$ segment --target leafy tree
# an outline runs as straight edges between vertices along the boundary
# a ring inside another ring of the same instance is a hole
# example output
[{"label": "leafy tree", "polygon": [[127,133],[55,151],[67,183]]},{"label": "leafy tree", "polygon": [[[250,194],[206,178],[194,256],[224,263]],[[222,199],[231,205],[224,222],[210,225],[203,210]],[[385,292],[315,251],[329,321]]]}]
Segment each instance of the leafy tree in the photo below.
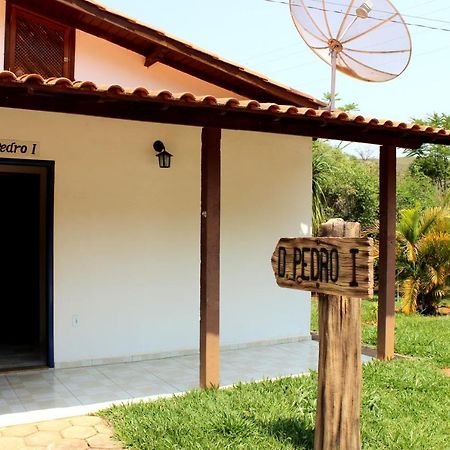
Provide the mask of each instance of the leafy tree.
[{"label": "leafy tree", "polygon": [[[414,156],[415,160],[410,167],[410,171],[412,175],[422,174],[430,178],[437,187],[442,191],[446,191],[450,186],[450,146],[437,145],[431,144],[426,144],[418,149],[410,150],[407,156]],[[424,125],[428,125],[433,127],[450,129],[450,115],[434,113],[424,119],[413,119],[418,123]]]},{"label": "leafy tree", "polygon": [[439,113],[433,112],[435,113],[430,114],[424,119],[412,119],[417,123],[423,125],[428,125],[433,127],[438,128],[450,129],[450,115],[443,113]]},{"label": "leafy tree", "polygon": [[[337,109],[338,109],[345,112],[355,112],[359,111],[359,105],[356,103],[352,102],[352,103],[343,104],[338,106]],[[329,103],[331,102],[331,92],[327,92],[323,94],[322,100]],[[336,93],[335,98],[335,102],[341,102],[342,100],[338,93]]]},{"label": "leafy tree", "polygon": [[[327,178],[331,172],[331,167],[322,152],[317,151],[313,151],[312,164],[312,191],[313,199],[312,197],[313,211],[312,216],[313,234],[317,235],[321,223],[325,222],[325,208],[326,200],[322,186],[327,185]],[[316,142],[313,148],[316,149],[317,145]]]},{"label": "leafy tree", "polygon": [[411,174],[409,171],[398,176],[397,185],[397,211],[414,208],[424,209],[430,207],[436,206],[438,198],[438,189],[428,177],[422,173]]},{"label": "leafy tree", "polygon": [[447,196],[441,207],[428,208],[423,211],[419,208],[403,210],[400,215],[400,220],[397,227],[398,256],[397,261],[402,288],[403,311],[408,314],[417,310],[424,314],[431,314],[435,313],[440,302],[450,291],[450,210],[448,206],[450,196]]},{"label": "leafy tree", "polygon": [[[378,214],[378,177],[375,165],[364,163],[360,160],[351,156],[323,141],[315,141],[313,148],[313,175],[315,179],[315,183],[320,185],[320,195],[316,195],[314,210],[318,210],[318,204],[320,203],[322,221],[334,217],[340,217],[345,220],[358,221],[365,227],[375,224]],[[313,191],[319,192],[318,188],[313,185]]]}]

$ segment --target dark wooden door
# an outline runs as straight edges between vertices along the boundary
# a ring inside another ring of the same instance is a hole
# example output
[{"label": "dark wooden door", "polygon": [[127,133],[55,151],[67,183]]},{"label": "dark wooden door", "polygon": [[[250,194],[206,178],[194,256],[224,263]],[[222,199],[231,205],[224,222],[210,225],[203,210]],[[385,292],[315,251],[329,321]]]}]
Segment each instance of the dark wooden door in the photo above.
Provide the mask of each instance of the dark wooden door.
[{"label": "dark wooden door", "polygon": [[46,169],[42,167],[0,165],[1,218],[0,275],[0,369],[7,369],[45,365],[47,360],[48,335],[47,324],[48,305],[45,286],[46,258]]}]

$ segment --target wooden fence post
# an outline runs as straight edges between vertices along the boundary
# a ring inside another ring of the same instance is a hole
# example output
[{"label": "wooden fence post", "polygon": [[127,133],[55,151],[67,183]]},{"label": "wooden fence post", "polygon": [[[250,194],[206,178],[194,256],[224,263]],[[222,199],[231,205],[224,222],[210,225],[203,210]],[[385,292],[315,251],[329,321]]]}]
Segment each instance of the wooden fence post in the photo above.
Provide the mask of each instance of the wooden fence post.
[{"label": "wooden fence post", "polygon": [[[319,294],[319,370],[318,393],[316,424],[314,450],[359,450],[361,446],[360,441],[361,376],[361,300],[347,297]],[[333,219],[320,226],[320,236],[337,237],[360,237],[360,223],[345,222],[341,219]]]}]

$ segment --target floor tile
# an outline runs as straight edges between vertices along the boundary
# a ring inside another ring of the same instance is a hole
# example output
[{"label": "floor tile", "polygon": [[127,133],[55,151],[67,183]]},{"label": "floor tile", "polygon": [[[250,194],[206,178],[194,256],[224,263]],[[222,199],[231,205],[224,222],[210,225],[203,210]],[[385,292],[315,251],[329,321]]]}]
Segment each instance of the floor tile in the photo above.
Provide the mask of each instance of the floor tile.
[{"label": "floor tile", "polygon": [[2,399],[0,399],[0,416],[3,414],[7,414],[20,413],[25,411],[25,409],[23,406],[20,402],[20,400],[16,398],[16,400],[14,401],[9,402]]},{"label": "floor tile", "polygon": [[153,383],[146,385],[142,384],[139,386],[124,386],[123,388],[129,393],[132,398],[136,398],[152,396],[157,395],[170,393],[174,391],[174,386],[163,382]]},{"label": "floor tile", "polygon": [[49,409],[60,408],[64,408],[69,407],[78,406],[82,403],[76,399],[72,398],[67,399],[61,398],[55,398],[53,399],[31,400],[22,401],[25,411],[37,411]]},{"label": "floor tile", "polygon": [[125,401],[130,399],[130,395],[127,391],[117,389],[113,391],[97,389],[89,392],[79,393],[77,395],[77,400],[83,405],[87,405],[106,402],[113,401]]},{"label": "floor tile", "polygon": [[6,401],[18,399],[16,394],[12,388],[8,386],[3,386],[1,387],[0,388],[0,400],[4,400]]}]

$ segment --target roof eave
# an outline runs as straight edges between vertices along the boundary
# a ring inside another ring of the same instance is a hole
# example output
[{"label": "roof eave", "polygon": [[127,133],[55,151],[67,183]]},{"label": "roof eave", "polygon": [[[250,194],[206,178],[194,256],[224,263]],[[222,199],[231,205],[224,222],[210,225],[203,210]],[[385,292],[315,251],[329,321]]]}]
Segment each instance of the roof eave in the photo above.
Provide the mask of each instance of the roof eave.
[{"label": "roof eave", "polygon": [[1,81],[0,86],[0,107],[57,112],[142,121],[241,130],[256,131],[304,136],[312,138],[334,139],[407,148],[417,148],[425,143],[450,144],[450,136],[448,132],[440,133],[423,129],[406,128],[395,126],[389,122],[363,121],[347,118],[345,113],[327,115],[307,109],[300,114],[288,109],[282,109],[277,105],[259,108],[256,101],[245,106],[238,104],[213,104],[211,96],[199,101],[190,95],[175,99],[164,93],[160,95],[142,97],[136,94],[126,94],[118,89],[103,91],[92,89],[87,84],[85,88],[61,87],[30,83]]},{"label": "roof eave", "polygon": [[[102,7],[96,3],[86,0],[13,0],[16,4],[52,18],[94,35],[108,40],[142,55],[144,59],[150,55],[157,56],[156,60],[164,64],[248,98],[256,98],[260,101],[292,104],[297,106],[317,108],[324,107],[325,103],[307,94],[282,85],[221,58],[204,50],[196,48],[188,43],[170,36],[162,32]],[[132,37],[139,39],[141,43],[137,44]]]}]

